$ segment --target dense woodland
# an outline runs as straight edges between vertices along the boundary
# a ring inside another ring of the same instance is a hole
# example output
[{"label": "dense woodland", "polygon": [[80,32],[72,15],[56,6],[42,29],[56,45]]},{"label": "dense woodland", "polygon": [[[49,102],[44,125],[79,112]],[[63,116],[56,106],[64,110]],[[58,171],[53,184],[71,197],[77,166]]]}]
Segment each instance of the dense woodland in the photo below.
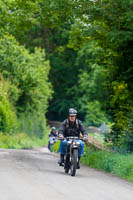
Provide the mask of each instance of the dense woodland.
[{"label": "dense woodland", "polygon": [[106,135],[106,141],[109,141],[116,148],[126,151],[133,151],[133,0],[62,0],[0,0],[0,131],[5,134],[8,133],[13,134],[18,131],[22,130],[30,135],[37,135],[41,138],[44,132],[46,119],[58,120],[62,121],[67,115],[68,108],[73,107],[77,109],[79,114],[79,118],[84,121],[86,126],[93,125],[98,127],[104,122],[111,123],[112,132]]}]

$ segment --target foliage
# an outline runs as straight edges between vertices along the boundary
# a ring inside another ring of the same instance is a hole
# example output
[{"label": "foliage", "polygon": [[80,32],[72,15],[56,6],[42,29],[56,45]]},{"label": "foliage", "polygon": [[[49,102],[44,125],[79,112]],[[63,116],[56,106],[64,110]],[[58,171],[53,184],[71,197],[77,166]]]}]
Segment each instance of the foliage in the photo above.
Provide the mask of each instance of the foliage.
[{"label": "foliage", "polygon": [[[49,118],[58,119],[62,121],[62,119],[67,117],[68,108],[71,107],[75,106],[76,103],[77,105],[77,101],[75,101],[75,96],[74,92],[72,88],[77,84],[77,79],[78,67],[74,67],[75,57],[75,52],[66,48],[65,47],[64,52],[60,53],[55,53],[54,55],[50,55],[51,65],[51,72],[50,77],[53,84],[53,88],[55,92],[54,92],[53,96],[53,100],[51,102],[49,110]],[[55,75],[56,73],[56,77]]]},{"label": "foliage", "polygon": [[95,150],[94,148],[90,147],[86,147],[84,156],[81,158],[81,162],[82,162],[90,167],[105,170],[103,171],[109,172],[113,174],[121,177],[127,180],[132,181],[133,181],[133,158],[132,154],[128,154],[122,155],[123,154],[113,153],[109,152],[100,150]]},{"label": "foliage", "polygon": [[[1,33],[0,48],[0,67],[5,80],[10,80],[12,88],[10,86],[10,101],[17,111],[17,115],[24,112],[32,112],[34,110],[46,114],[48,105],[51,94],[51,87],[48,81],[49,65],[46,61],[44,51],[34,47],[40,47],[46,50],[46,56],[50,61],[51,68],[49,78],[53,85],[54,93],[50,105],[47,117],[51,119],[61,120],[67,116],[67,111],[69,107],[75,107],[79,112],[79,117],[86,122],[87,125],[98,125],[104,121],[110,121],[114,123],[111,134],[113,146],[114,145],[127,149],[129,144],[129,149],[131,150],[130,145],[125,138],[132,140],[131,132],[129,127],[133,105],[132,101],[133,97],[133,86],[132,82],[133,78],[133,60],[132,58],[133,50],[132,46],[133,42],[133,27],[132,23],[133,17],[133,2],[130,0],[101,0],[97,1],[87,0],[76,1],[69,0],[59,1],[38,0],[34,1],[30,0],[20,0],[12,1],[8,0],[4,1],[0,0],[0,29],[2,33],[9,32],[4,37]],[[15,38],[8,36],[12,34]]]},{"label": "foliage", "polygon": [[[9,133],[17,131],[23,131],[22,118],[23,117],[19,117],[23,115],[25,116],[25,127],[29,122],[28,129],[24,130],[27,134],[31,130],[31,136],[35,135],[40,138],[44,137],[43,136],[46,125],[44,116],[47,110],[48,105],[48,101],[51,96],[51,91],[52,91],[50,82],[48,81],[49,65],[48,61],[45,60],[45,54],[43,50],[35,48],[35,53],[30,54],[28,50],[27,50],[16,41],[15,38],[6,34],[5,35],[1,34],[0,43],[0,69],[3,77],[1,81],[0,102],[0,127],[1,131]],[[30,128],[30,123],[32,123],[32,125]],[[34,129],[33,127],[34,123]]]},{"label": "foliage", "polygon": [[1,131],[6,134],[7,132],[11,134],[17,127],[17,123],[16,121],[17,119],[15,111],[12,106],[10,101],[9,100],[9,91],[12,87],[13,88],[10,83],[11,82],[5,81],[2,77],[1,75],[0,80],[0,131]]},{"label": "foliage", "polygon": [[83,104],[84,113],[86,113],[85,118],[85,124],[86,126],[91,125],[100,126],[103,122],[107,122],[107,117],[106,119],[105,114],[100,107],[101,107],[100,103],[98,101],[95,101],[91,102],[87,102],[87,104]]},{"label": "foliage", "polygon": [[[46,49],[46,56],[50,59],[51,69],[50,74],[50,78],[52,82],[55,93],[53,95],[53,99],[50,104],[49,112],[47,116],[50,118],[57,119],[61,120],[66,117],[67,113],[69,107],[74,107],[78,109],[84,106],[84,102],[80,96],[80,91],[82,91],[82,86],[79,91],[78,87],[80,84],[79,79],[84,75],[80,71],[81,69],[86,67],[88,65],[80,64],[81,60],[75,64],[79,57],[84,57],[79,55],[77,60],[77,53],[74,47],[74,50],[69,48],[68,42],[70,33],[71,26],[74,26],[75,19],[78,24],[79,20],[76,19],[80,13],[79,6],[82,7],[82,2],[67,0],[63,1],[53,1],[52,3],[49,1],[40,0],[35,2],[31,1],[25,1],[25,4],[21,1],[10,2],[9,7],[5,3],[4,5],[7,10],[11,11],[10,15],[6,13],[10,20],[10,28],[7,24],[6,28],[9,32],[15,36],[20,43],[24,44],[33,52],[35,46],[40,46]],[[87,112],[82,112],[81,110],[87,110],[85,109],[81,109],[79,111],[79,115],[84,121]],[[93,57],[92,61],[97,56],[92,53],[92,47],[86,55],[86,59],[90,53],[89,57]],[[94,80],[92,84],[93,85],[90,89],[92,92],[92,87],[94,88],[93,94],[99,91]],[[92,93],[87,93],[87,91],[84,93],[87,94],[86,101],[89,101],[88,96],[92,96]],[[76,29],[78,35],[80,29]],[[25,14],[28,8],[28,15]],[[99,122],[96,122],[95,125],[99,124]],[[29,18],[31,22],[29,25]],[[99,50],[97,47],[97,54]],[[92,72],[89,76],[90,76],[94,73]],[[81,76],[78,75],[81,74]]]},{"label": "foliage", "polygon": [[[133,158],[132,154],[125,154],[113,153],[103,150],[97,150],[93,147],[87,146],[85,146],[85,151],[83,157],[81,157],[81,162],[84,164],[89,166],[90,167],[100,169],[118,176],[123,178],[129,181],[133,182]],[[54,152],[59,152],[59,147],[60,141],[58,141],[54,144],[53,148]]]},{"label": "foliage", "polygon": [[133,109],[128,115],[129,120],[127,121],[127,125],[124,129],[122,133],[122,137],[123,135],[122,139],[122,143],[125,147],[126,150],[129,151],[133,152]]},{"label": "foliage", "polygon": [[19,117],[18,124],[19,122],[19,132],[28,133],[26,134],[30,137],[36,137],[42,139],[44,136],[44,132],[46,135],[47,130],[46,126],[46,122],[43,114],[41,113],[34,112],[30,113],[26,112],[28,113],[22,113]]},{"label": "foliage", "polygon": [[[124,116],[126,121],[127,121],[127,123],[125,127],[121,127],[123,128],[121,132],[119,130],[121,129],[115,129],[119,126],[116,126],[116,124],[113,125],[113,129],[114,130],[109,133],[105,133],[105,141],[107,142],[107,146],[112,148],[114,151],[125,152],[123,153],[132,152],[133,150],[133,111],[129,112],[131,113],[127,113],[128,121],[126,117],[127,116]],[[115,130],[117,131],[113,132]]]},{"label": "foliage", "polygon": [[[48,81],[49,65],[48,61],[45,61],[45,54],[43,50],[36,48],[34,53],[30,54],[24,47],[19,45],[16,41],[14,37],[7,35],[2,35],[0,41],[0,66],[1,72],[5,80],[10,80],[10,86],[8,89],[9,99],[12,104],[16,109],[18,118],[20,118],[21,113],[26,113],[23,115],[27,116],[27,121],[25,117],[25,123],[28,122],[33,124],[34,120],[34,130],[31,131],[31,136],[33,133],[37,135],[36,131],[38,131],[37,129],[40,129],[41,133],[38,133],[40,138],[44,136],[39,135],[44,133],[44,114],[46,113],[48,105],[48,101],[51,96],[51,85]],[[8,113],[8,116],[11,115],[9,111],[10,108],[7,103],[3,99],[4,103],[1,106],[1,113]],[[33,112],[36,117],[36,123],[35,123],[35,119],[33,120]],[[12,120],[15,118],[10,116],[9,118],[12,125],[11,119]],[[3,127],[8,127],[7,124],[1,126]],[[31,117],[28,121],[28,116],[32,116],[32,120]],[[10,130],[6,129],[7,133]],[[32,128],[33,130],[33,125]]]},{"label": "foliage", "polygon": [[[124,148],[123,144],[126,137],[123,135],[123,131],[128,135],[128,133],[123,130],[127,129],[127,125],[130,120],[130,115],[127,114],[131,112],[133,106],[132,102],[133,94],[133,90],[132,85],[133,75],[132,71],[133,61],[132,57],[133,49],[132,51],[133,35],[133,26],[131,25],[133,9],[132,8],[133,2],[129,0],[120,0],[112,1],[114,0],[105,1],[107,0],[97,1],[85,1],[80,2],[81,6],[79,8],[79,18],[71,28],[69,44],[69,47],[79,49],[82,54],[82,58],[84,56],[86,62],[86,50],[84,55],[80,49],[83,49],[84,43],[89,46],[92,41],[95,46],[92,51],[91,55],[95,54],[97,48],[100,49],[99,54],[95,60],[89,58],[88,67],[90,63],[95,66],[99,65],[101,69],[105,70],[105,73],[101,73],[104,81],[103,88],[104,88],[105,100],[100,99],[101,106],[106,110],[107,114],[111,116],[111,119],[115,124],[111,133],[113,138],[112,142]],[[90,74],[90,71],[87,72]],[[101,85],[101,82],[98,83]]]},{"label": "foliage", "polygon": [[26,136],[28,135],[24,133],[20,133],[16,135],[11,135],[13,136],[6,134],[8,135],[2,135],[4,134],[0,133],[0,148],[16,149],[21,149],[21,148],[25,149],[29,148],[42,146],[46,145],[46,141],[45,138],[41,139],[35,137],[33,138]]},{"label": "foliage", "polygon": [[58,141],[53,145],[53,151],[55,152],[59,152],[59,150],[60,140],[56,140]]},{"label": "foliage", "polygon": [[78,76],[79,78],[77,88],[76,90],[78,90],[78,95],[80,95],[78,102],[80,106],[79,109],[81,113],[85,116],[84,118],[87,126],[88,125],[94,125],[98,126],[102,124],[105,120],[107,123],[107,116],[105,113],[105,105],[104,107],[105,101],[105,97],[107,96],[107,92],[104,87],[104,83],[106,80],[105,72],[106,73],[105,69],[103,65],[99,65],[99,60],[103,53],[101,48],[97,47],[95,43],[91,41],[91,43],[86,45],[86,44],[83,45],[78,52],[77,60],[76,64],[83,68],[78,72],[80,72]]},{"label": "foliage", "polygon": [[1,71],[5,79],[7,78],[10,79],[13,84],[17,86],[20,92],[19,97],[16,102],[17,107],[19,111],[31,110],[35,109],[36,110],[43,109],[45,113],[46,112],[47,104],[51,93],[50,84],[48,81],[49,64],[45,59],[44,55],[45,56],[44,52],[40,49],[35,49],[35,53],[31,54],[22,46],[20,46],[12,36],[4,35],[0,40],[0,61]]}]

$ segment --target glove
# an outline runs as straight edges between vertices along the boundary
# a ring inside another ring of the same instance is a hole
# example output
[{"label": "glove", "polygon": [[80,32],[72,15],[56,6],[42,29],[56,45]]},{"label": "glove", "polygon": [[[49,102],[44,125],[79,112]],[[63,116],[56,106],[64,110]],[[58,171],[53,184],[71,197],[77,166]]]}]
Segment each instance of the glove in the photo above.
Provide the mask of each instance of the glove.
[{"label": "glove", "polygon": [[83,137],[83,141],[86,141],[84,142],[88,141],[88,135],[84,135]]},{"label": "glove", "polygon": [[59,140],[63,140],[64,138],[65,137],[61,134],[59,134],[58,137]]}]

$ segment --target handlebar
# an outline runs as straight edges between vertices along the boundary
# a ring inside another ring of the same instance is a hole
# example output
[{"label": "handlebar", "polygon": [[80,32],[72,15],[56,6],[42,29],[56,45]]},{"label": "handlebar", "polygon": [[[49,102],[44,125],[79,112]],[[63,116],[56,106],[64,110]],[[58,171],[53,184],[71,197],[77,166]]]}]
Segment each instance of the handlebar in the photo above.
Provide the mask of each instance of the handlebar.
[{"label": "handlebar", "polygon": [[71,136],[67,137],[64,138],[68,139],[79,139],[79,137]]},{"label": "handlebar", "polygon": [[78,137],[74,136],[69,136],[65,137],[59,140],[66,140],[64,139],[69,140],[79,140],[84,141],[83,138]]},{"label": "handlebar", "polygon": [[71,136],[69,137],[65,137],[66,140],[82,140],[83,142],[83,139],[79,137]]}]

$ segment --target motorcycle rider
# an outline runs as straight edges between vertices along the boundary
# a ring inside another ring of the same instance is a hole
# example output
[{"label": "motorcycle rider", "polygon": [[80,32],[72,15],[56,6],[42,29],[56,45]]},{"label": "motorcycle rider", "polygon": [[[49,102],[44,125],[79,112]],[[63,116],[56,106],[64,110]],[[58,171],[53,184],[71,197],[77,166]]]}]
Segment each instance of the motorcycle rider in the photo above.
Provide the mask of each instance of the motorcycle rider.
[{"label": "motorcycle rider", "polygon": [[57,137],[56,127],[53,126],[51,130],[51,131],[48,136],[51,137],[51,136],[56,137]]},{"label": "motorcycle rider", "polygon": [[[73,136],[80,137],[80,132],[82,133],[84,141],[88,141],[88,135],[85,128],[80,120],[77,119],[77,111],[75,109],[71,108],[70,107],[68,114],[68,119],[64,120],[64,121],[59,129],[58,134],[58,138],[61,140],[59,149],[60,155],[60,161],[59,159],[58,163],[61,167],[64,162],[64,156],[66,153],[67,144],[67,140],[64,138],[67,137]],[[80,145],[79,149],[78,154],[79,159],[77,160],[80,160],[80,158],[83,154],[84,150],[84,143],[83,141],[79,140],[80,141]],[[80,168],[79,161],[77,166],[78,170]]]},{"label": "motorcycle rider", "polygon": [[50,146],[50,138],[53,137],[54,143],[56,142],[57,132],[56,131],[56,127],[52,127],[51,131],[48,136],[49,137],[48,146],[49,150],[50,148],[49,149]]}]

